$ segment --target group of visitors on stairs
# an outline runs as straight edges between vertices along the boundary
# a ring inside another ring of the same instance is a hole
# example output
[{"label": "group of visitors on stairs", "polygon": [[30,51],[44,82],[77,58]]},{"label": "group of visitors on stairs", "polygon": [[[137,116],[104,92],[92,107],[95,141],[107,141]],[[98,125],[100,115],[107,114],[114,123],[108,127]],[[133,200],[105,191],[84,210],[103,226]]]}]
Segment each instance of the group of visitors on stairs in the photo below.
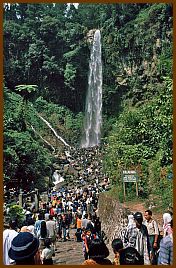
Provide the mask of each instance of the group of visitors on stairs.
[{"label": "group of visitors on stairs", "polygon": [[[112,242],[112,249],[114,253],[114,261],[108,259],[109,254],[109,250],[106,244],[106,235],[101,229],[101,216],[98,211],[98,199],[100,191],[106,190],[105,187],[99,188],[101,175],[102,175],[95,158],[95,152],[99,155],[99,151],[96,147],[94,152],[92,149],[85,152],[83,157],[81,150],[77,155],[77,160],[81,162],[84,167],[82,174],[78,173],[81,185],[74,185],[67,187],[61,187],[57,190],[51,191],[48,197],[48,202],[40,202],[40,207],[38,212],[32,207],[26,209],[26,218],[22,225],[19,225],[18,216],[14,222],[10,221],[8,226],[6,226],[3,235],[3,261],[5,265],[19,264],[23,265],[30,264],[53,264],[53,259],[58,249],[58,245],[57,240],[67,244],[71,240],[70,233],[71,228],[75,230],[74,237],[75,243],[82,243],[82,253],[85,260],[83,265],[100,264],[111,264],[115,265],[134,264],[138,265],[147,264],[159,264],[168,265],[173,263],[173,222],[172,213],[168,212],[163,214],[163,239],[159,232],[157,223],[152,217],[152,211],[146,210],[144,214],[138,212],[128,216],[128,226],[124,227],[122,231]],[[67,153],[67,159],[73,166],[77,166],[77,162],[72,160],[70,154]],[[108,183],[107,178],[103,178],[106,185]],[[61,248],[64,244],[60,243]]]},{"label": "group of visitors on stairs", "polygon": [[22,226],[18,226],[18,220],[9,223],[9,227],[3,233],[3,260],[5,265],[19,264],[23,265],[30,264],[53,264],[52,258],[57,251],[56,242],[58,240],[69,243],[70,239],[70,228],[75,228],[75,243],[81,242],[83,254],[85,259],[83,265],[98,264],[112,264],[116,265],[131,264],[135,264],[139,265],[146,264],[159,264],[168,265],[173,263],[173,224],[172,213],[163,213],[163,238],[161,239],[158,229],[157,223],[152,217],[152,211],[146,210],[144,214],[145,220],[143,220],[143,216],[140,211],[128,216],[128,224],[120,235],[112,241],[112,247],[114,254],[114,261],[108,260],[109,252],[104,238],[105,234],[101,231],[101,223],[98,214],[98,195],[94,186],[87,189],[86,187],[83,191],[69,192],[66,188],[63,192],[58,192],[53,195],[48,203],[43,203],[39,213],[30,211],[26,211],[26,219]]}]

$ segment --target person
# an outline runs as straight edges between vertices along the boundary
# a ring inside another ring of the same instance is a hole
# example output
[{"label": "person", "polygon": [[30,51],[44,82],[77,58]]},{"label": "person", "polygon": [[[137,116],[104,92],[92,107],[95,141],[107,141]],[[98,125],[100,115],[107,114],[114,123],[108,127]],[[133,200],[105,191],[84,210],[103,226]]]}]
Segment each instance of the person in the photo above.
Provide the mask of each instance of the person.
[{"label": "person", "polygon": [[91,214],[88,214],[88,221],[86,229],[90,229],[92,233],[94,230],[94,225]]},{"label": "person", "polygon": [[157,250],[159,245],[158,244],[159,230],[157,222],[153,219],[152,218],[152,211],[150,210],[146,210],[144,214],[145,219],[144,223],[147,228],[149,236],[149,241],[151,249],[152,255],[152,261],[151,261],[153,265],[156,265],[157,263]]},{"label": "person", "polygon": [[43,215],[40,213],[38,216],[38,221],[37,219],[34,225],[34,233],[37,238],[40,236],[40,232],[41,222],[43,219]]},{"label": "person", "polygon": [[166,213],[163,214],[163,223],[164,221],[163,228],[163,237],[165,237],[167,235],[172,233],[172,229],[170,225],[170,223],[172,219],[172,218],[171,214],[166,212]]},{"label": "person", "polygon": [[60,214],[58,214],[57,219],[57,234],[59,239],[62,239],[62,215]]},{"label": "person", "polygon": [[81,242],[82,241],[81,237],[82,231],[81,227],[82,225],[82,215],[78,215],[77,220],[77,226],[76,235],[75,233],[77,240],[77,242]]},{"label": "person", "polygon": [[77,232],[80,232],[81,231],[82,219],[82,215],[80,214],[79,213],[76,224],[77,230]]},{"label": "person", "polygon": [[120,252],[120,265],[144,265],[144,260],[137,250],[133,247],[128,247],[126,248],[121,251]]},{"label": "person", "polygon": [[44,220],[42,220],[40,226],[40,233],[38,237],[39,241],[39,247],[40,251],[43,250],[44,246],[44,242],[46,238],[48,235],[46,224],[46,221]]},{"label": "person", "polygon": [[83,242],[82,246],[83,244],[83,253],[85,260],[87,260],[89,256],[89,247],[91,243],[91,241],[95,238],[91,232],[91,231],[87,226],[87,229],[83,232],[81,236]]},{"label": "person", "polygon": [[51,247],[51,243],[50,239],[46,238],[44,243],[45,247],[42,251],[41,256],[42,263],[45,265],[51,265],[53,264],[53,260],[52,257],[54,253],[53,249]]},{"label": "person", "polygon": [[133,214],[129,214],[131,215],[128,215],[128,223],[127,227],[130,228],[130,227],[134,227],[137,225],[135,223]]},{"label": "person", "polygon": [[109,251],[103,240],[102,240],[98,238],[93,240],[92,239],[89,249],[89,259],[86,260],[81,264],[86,265],[94,264],[107,265],[112,265],[111,261],[108,259],[107,258],[109,255]]},{"label": "person", "polygon": [[63,216],[62,214],[62,221],[61,225],[63,232],[63,234],[64,242],[68,241],[66,240],[70,238],[68,236],[69,234],[69,224],[68,219],[66,215],[66,214],[65,212]]},{"label": "person", "polygon": [[123,248],[123,243],[121,239],[119,238],[117,238],[113,240],[111,245],[114,253],[115,254],[113,262],[113,265],[120,265],[120,252]]},{"label": "person", "polygon": [[40,264],[35,262],[35,256],[38,251],[39,244],[39,240],[35,237],[29,232],[20,232],[12,241],[11,246],[8,253],[10,258],[15,261],[15,264],[18,265],[29,265]]},{"label": "person", "polygon": [[95,231],[97,238],[101,238],[101,220],[100,222],[99,217],[96,217],[94,225]]},{"label": "person", "polygon": [[3,231],[3,261],[4,265],[9,265],[14,263],[14,261],[9,257],[8,252],[11,246],[12,241],[18,234],[18,232],[16,230],[16,221],[12,221],[10,220],[9,224],[9,228],[7,228],[7,229]]},{"label": "person", "polygon": [[27,229],[29,231],[34,235],[35,235],[34,232],[34,226],[35,222],[32,218],[28,220],[28,224]]},{"label": "person", "polygon": [[160,247],[158,259],[158,264],[161,265],[172,265],[173,263],[173,220],[171,220],[170,224],[171,230],[170,234],[167,235],[161,239],[160,243]]},{"label": "person", "polygon": [[87,213],[83,216],[85,217],[82,219],[81,227],[82,229],[86,229],[87,225],[88,221],[89,222],[88,218],[88,214]]},{"label": "person", "polygon": [[130,247],[134,247],[144,259],[144,264],[148,265],[150,264],[151,254],[151,250],[150,246],[148,233],[147,228],[143,223],[142,225],[143,219],[143,217],[141,212],[137,212],[134,214],[134,218],[136,225],[137,226],[132,226],[129,228],[127,228],[125,233],[124,234],[124,240],[123,238],[124,244],[124,248]]},{"label": "person", "polygon": [[56,238],[57,230],[56,223],[53,219],[53,216],[51,215],[49,215],[49,219],[46,223],[47,234],[48,238],[50,238],[52,246],[53,246],[54,252],[56,249]]},{"label": "person", "polygon": [[20,230],[20,232],[28,232],[29,230],[28,231],[27,226],[22,226]]}]

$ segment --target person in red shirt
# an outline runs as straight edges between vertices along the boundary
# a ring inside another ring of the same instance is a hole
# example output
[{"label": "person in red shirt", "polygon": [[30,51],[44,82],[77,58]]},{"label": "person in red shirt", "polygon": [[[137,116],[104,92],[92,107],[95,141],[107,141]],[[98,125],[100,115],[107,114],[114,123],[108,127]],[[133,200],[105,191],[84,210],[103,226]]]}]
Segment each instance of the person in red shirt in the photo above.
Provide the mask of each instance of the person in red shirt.
[{"label": "person in red shirt", "polygon": [[49,214],[53,216],[55,215],[55,211],[53,207],[54,206],[52,206],[49,211]]}]

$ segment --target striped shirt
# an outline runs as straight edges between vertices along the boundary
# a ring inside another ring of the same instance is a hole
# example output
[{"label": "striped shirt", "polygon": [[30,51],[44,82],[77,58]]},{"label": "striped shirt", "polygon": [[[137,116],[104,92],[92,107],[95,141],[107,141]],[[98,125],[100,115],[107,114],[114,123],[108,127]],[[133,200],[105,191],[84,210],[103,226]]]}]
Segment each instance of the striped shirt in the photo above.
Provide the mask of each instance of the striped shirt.
[{"label": "striped shirt", "polygon": [[172,235],[168,235],[162,239],[160,243],[160,249],[159,253],[158,264],[171,265],[173,264],[173,239]]}]

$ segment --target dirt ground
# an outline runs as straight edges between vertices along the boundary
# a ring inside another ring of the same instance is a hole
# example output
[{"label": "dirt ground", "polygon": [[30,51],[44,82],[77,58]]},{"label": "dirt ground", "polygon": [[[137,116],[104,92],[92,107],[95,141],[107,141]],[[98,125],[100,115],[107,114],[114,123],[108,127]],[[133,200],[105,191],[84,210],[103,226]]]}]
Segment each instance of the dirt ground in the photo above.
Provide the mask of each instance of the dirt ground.
[{"label": "dirt ground", "polygon": [[[129,208],[131,212],[135,212],[139,211],[143,213],[143,215],[146,209],[147,211],[148,207],[145,206],[145,203],[138,203],[137,201],[135,202],[131,201],[129,202],[124,202],[123,205],[125,208]],[[152,208],[151,210],[153,213],[152,218],[158,222],[159,228],[161,230],[162,230],[163,220],[162,221],[162,216],[163,214],[158,212],[152,211]]]}]

